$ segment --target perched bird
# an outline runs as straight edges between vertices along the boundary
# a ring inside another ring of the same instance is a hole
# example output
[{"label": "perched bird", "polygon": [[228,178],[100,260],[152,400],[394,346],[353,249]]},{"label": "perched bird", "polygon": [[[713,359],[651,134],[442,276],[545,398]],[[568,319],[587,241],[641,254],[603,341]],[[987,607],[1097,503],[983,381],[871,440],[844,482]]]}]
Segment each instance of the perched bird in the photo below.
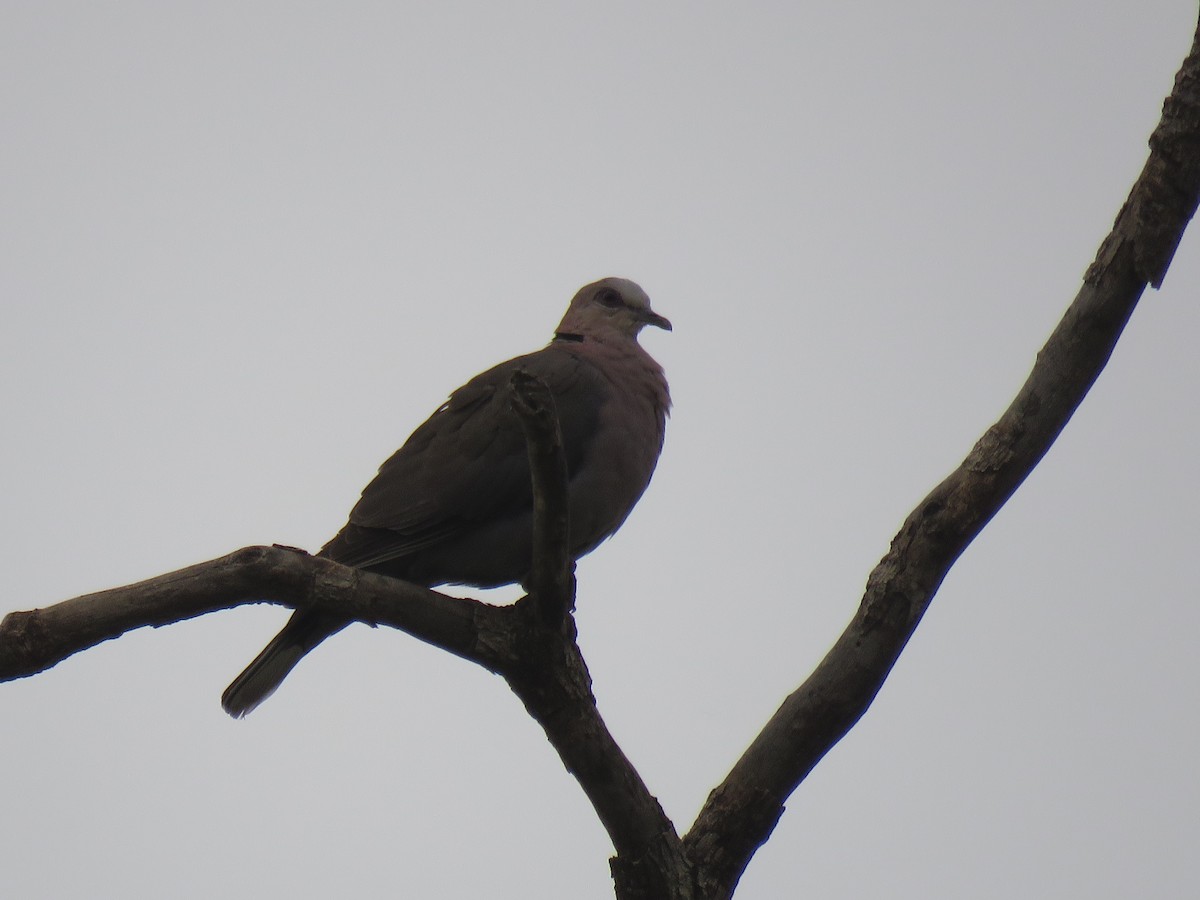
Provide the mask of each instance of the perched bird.
[{"label": "perched bird", "polygon": [[[552,340],[545,348],[500,364],[471,379],[418,428],[369,483],[342,530],[319,553],[340,563],[430,587],[447,584],[489,587],[523,582],[530,572],[532,549],[532,490],[526,446],[507,388],[511,374],[520,369],[541,378],[552,392],[560,421],[568,472],[570,553],[575,560],[588,553],[619,528],[649,483],[662,447],[670,399],[663,370],[636,341],[644,325],[671,330],[671,322],[652,311],[647,294],[631,280],[609,277],[583,287],[572,300]],[[233,717],[244,717],[268,697],[305,654],[352,621],[334,614],[299,609],[282,630],[222,695],[222,706]]]}]

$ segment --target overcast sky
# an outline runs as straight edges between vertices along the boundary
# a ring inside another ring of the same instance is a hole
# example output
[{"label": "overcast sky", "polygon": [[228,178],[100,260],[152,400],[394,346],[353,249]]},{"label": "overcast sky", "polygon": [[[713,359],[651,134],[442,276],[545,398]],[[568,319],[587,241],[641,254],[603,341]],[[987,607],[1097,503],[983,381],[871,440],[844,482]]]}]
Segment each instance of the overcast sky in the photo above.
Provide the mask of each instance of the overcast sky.
[{"label": "overcast sky", "polygon": [[[907,514],[1006,406],[1071,297],[1146,157],[1146,142],[1196,24],[1189,0],[728,4],[78,3],[0,3],[0,298],[0,393],[5,610],[29,608],[159,574],[257,542],[317,548],[337,530],[375,468],[460,382],[493,363],[543,345],[577,287],[609,273],[639,280],[676,330],[642,337],[669,375],[676,404],[658,474],[625,528],[579,565],[578,626],[606,721],[681,831],[782,698],[806,676],[854,612],[868,573]],[[737,898],[1191,897],[1200,842],[1196,648],[1200,241],[1187,234],[1161,292],[1148,293],[1099,383],[1041,466],[957,564],[871,711],[791,798],[781,824],[746,872]],[[502,680],[397,633],[356,626],[320,648],[256,714],[235,723],[220,710],[218,695],[287,617],[262,605],[123,637],[0,690],[0,869],[11,898],[465,897],[597,900],[611,896],[608,841],[584,796]]]}]

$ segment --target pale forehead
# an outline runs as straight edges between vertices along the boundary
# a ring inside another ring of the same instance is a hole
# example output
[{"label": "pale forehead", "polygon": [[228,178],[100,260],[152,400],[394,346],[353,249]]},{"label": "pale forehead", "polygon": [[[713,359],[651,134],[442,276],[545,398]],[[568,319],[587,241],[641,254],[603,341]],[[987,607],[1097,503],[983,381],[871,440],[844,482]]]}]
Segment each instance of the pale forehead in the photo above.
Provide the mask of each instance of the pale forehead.
[{"label": "pale forehead", "polygon": [[628,306],[649,309],[650,303],[648,295],[638,284],[629,279],[617,277],[610,277],[602,280],[601,284],[617,290]]}]

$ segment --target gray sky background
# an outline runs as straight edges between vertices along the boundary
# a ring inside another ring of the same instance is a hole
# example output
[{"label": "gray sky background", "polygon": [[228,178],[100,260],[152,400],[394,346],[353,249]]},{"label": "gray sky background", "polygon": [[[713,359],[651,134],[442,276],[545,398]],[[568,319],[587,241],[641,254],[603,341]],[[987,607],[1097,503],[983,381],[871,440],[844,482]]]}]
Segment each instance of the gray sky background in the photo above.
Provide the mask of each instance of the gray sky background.
[{"label": "gray sky background", "polygon": [[[781,699],[804,678],[854,612],[866,577],[904,517],[1006,406],[1069,300],[1146,156],[1146,142],[1195,27],[1195,2],[729,4],[31,3],[0,4],[0,179],[0,408],[5,426],[0,477],[7,609],[29,608],[158,574],[256,542],[318,547],[336,530],[378,464],[462,381],[490,364],[543,345],[576,288],[608,273],[638,279],[677,329],[643,338],[670,376],[676,405],[658,475],[625,529],[580,565],[579,624],[602,712],[681,830]],[[1200,823],[1196,589],[1200,243],[1187,235],[1161,292],[1147,294],[1104,376],[1042,465],[957,565],[873,709],[792,797],[782,823],[746,873],[738,897],[1192,897]],[[0,835],[6,897],[611,897],[606,836],[577,786],[501,680],[396,633],[357,627],[325,645],[248,721],[227,719],[218,694],[287,616],[264,605],[126,636],[0,691],[0,757],[7,771]]]}]

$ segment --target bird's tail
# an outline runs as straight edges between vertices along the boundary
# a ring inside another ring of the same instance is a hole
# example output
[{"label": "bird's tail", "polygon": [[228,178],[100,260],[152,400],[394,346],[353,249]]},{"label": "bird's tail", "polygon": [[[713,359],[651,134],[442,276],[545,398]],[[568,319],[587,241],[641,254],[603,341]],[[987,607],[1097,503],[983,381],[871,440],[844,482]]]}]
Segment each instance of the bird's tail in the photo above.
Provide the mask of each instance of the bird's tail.
[{"label": "bird's tail", "polygon": [[241,718],[247,715],[272,694],[301,659],[325,639],[345,627],[351,621],[341,617],[316,613],[310,610],[298,610],[264,649],[229,686],[222,695],[222,705],[226,712],[235,718]]}]

